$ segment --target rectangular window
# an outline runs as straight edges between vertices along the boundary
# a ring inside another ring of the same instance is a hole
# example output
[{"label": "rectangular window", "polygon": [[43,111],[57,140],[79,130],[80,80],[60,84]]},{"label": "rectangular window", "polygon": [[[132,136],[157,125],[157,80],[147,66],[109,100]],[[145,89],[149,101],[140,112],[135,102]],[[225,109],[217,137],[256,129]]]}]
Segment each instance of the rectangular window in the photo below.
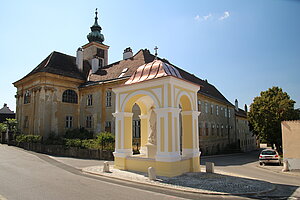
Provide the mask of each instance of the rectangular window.
[{"label": "rectangular window", "polygon": [[211,135],[214,135],[214,128],[215,128],[213,123],[211,126]]},{"label": "rectangular window", "polygon": [[140,138],[140,120],[133,120],[133,138]]},{"label": "rectangular window", "polygon": [[225,126],[221,125],[221,136],[223,136],[223,133],[224,129],[223,131],[224,127]]},{"label": "rectangular window", "polygon": [[86,119],[86,128],[92,128],[92,116],[87,116]]},{"label": "rectangular window", "polygon": [[202,134],[202,123],[200,121],[198,124],[199,132],[200,137]]},{"label": "rectangular window", "polygon": [[24,104],[26,104],[30,103],[31,97],[30,91],[27,90],[25,93],[24,98]]},{"label": "rectangular window", "polygon": [[209,104],[205,103],[205,112],[208,113],[208,105]]},{"label": "rectangular window", "polygon": [[29,127],[29,121],[28,116],[25,116],[24,119],[24,126],[22,127],[27,128]]},{"label": "rectangular window", "polygon": [[111,132],[111,121],[106,121],[105,124],[105,131],[107,132]]},{"label": "rectangular window", "polygon": [[216,115],[219,115],[219,107],[220,106],[216,105]]},{"label": "rectangular window", "polygon": [[213,114],[213,104],[211,104],[211,114]]},{"label": "rectangular window", "polygon": [[228,109],[228,115],[229,119],[231,116],[231,111],[232,110]]},{"label": "rectangular window", "polygon": [[201,111],[201,102],[202,101],[198,100],[198,111]]},{"label": "rectangular window", "polygon": [[224,112],[225,117],[227,117],[227,107],[226,109],[225,107]]},{"label": "rectangular window", "polygon": [[71,116],[66,116],[66,126],[64,127],[68,128],[72,128],[73,126],[73,117]]},{"label": "rectangular window", "polygon": [[106,91],[106,107],[111,107],[112,103],[111,101],[112,95],[111,91]]},{"label": "rectangular window", "polygon": [[92,106],[93,104],[93,98],[92,94],[89,94],[87,97],[87,106]]},{"label": "rectangular window", "polygon": [[209,134],[209,130],[207,122],[205,125],[205,128],[206,136],[210,135]]},{"label": "rectangular window", "polygon": [[219,125],[217,123],[216,127],[217,131],[217,136],[221,135],[219,133]]}]

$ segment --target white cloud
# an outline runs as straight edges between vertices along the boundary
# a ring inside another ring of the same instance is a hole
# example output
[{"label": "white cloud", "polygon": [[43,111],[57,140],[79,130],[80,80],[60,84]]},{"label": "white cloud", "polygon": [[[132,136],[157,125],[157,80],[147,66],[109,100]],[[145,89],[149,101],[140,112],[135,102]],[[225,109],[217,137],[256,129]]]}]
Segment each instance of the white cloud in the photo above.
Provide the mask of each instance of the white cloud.
[{"label": "white cloud", "polygon": [[203,16],[203,19],[206,20],[207,20],[212,17],[212,14],[210,12],[209,15]]},{"label": "white cloud", "polygon": [[193,18],[197,21],[205,21],[212,17],[212,15],[210,12],[208,15],[202,16],[197,15]]},{"label": "white cloud", "polygon": [[223,20],[229,17],[230,15],[231,14],[227,11],[225,11],[223,15],[223,16],[220,17],[219,20]]},{"label": "white cloud", "polygon": [[200,20],[200,16],[198,15],[193,18],[197,21],[199,21]]}]

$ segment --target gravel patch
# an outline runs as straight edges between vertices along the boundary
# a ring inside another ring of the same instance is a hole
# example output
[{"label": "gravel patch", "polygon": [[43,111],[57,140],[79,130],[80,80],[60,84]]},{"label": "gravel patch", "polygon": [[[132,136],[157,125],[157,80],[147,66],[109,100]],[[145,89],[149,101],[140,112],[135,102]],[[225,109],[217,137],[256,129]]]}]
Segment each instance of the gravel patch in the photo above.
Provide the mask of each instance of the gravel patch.
[{"label": "gravel patch", "polygon": [[113,166],[110,166],[110,173],[103,172],[103,166],[94,166],[90,167],[82,168],[82,171],[91,174],[114,178],[135,182],[174,189],[178,189],[184,191],[200,193],[211,194],[255,194],[273,190],[276,188],[273,184],[264,181],[256,180],[249,178],[227,173],[220,171],[216,171],[216,173],[207,173],[203,172],[193,173],[186,173],[180,176],[174,177],[170,177],[158,176],[157,180],[153,181],[149,180],[146,173],[139,172],[125,171],[113,168]]}]

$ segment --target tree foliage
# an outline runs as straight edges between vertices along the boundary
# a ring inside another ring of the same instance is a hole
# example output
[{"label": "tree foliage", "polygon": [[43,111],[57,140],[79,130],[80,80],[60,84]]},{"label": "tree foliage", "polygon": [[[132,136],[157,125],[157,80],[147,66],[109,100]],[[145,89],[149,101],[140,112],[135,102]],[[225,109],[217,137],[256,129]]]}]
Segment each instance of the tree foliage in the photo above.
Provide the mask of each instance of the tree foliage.
[{"label": "tree foliage", "polygon": [[266,141],[271,144],[275,144],[277,150],[281,152],[282,141],[281,130],[281,121],[288,120],[294,120],[299,119],[299,116],[294,108],[295,101],[293,101],[287,93],[282,91],[282,89],[278,87],[272,87],[266,91],[262,91],[259,97],[255,97],[253,103],[250,105],[249,120],[253,130],[259,137],[262,140]]},{"label": "tree foliage", "polygon": [[11,132],[15,133],[17,130],[17,125],[18,123],[16,119],[10,118],[12,119],[8,118],[7,117],[5,124],[6,122],[7,127],[9,132]]}]

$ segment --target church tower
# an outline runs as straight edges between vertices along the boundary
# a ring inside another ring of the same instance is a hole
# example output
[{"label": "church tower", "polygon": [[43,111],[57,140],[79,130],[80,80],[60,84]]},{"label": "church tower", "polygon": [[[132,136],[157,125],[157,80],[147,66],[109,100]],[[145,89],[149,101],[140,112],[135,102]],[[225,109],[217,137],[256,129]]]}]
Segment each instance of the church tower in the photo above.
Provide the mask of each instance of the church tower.
[{"label": "church tower", "polygon": [[88,60],[92,67],[92,72],[94,73],[100,68],[107,65],[108,63],[108,52],[109,46],[103,44],[104,39],[104,35],[101,32],[102,28],[101,27],[98,23],[98,13],[96,8],[95,15],[95,21],[92,27],[89,28],[91,28],[91,32],[87,35],[87,38],[89,42],[83,46],[82,45],[83,57],[84,60]]}]

